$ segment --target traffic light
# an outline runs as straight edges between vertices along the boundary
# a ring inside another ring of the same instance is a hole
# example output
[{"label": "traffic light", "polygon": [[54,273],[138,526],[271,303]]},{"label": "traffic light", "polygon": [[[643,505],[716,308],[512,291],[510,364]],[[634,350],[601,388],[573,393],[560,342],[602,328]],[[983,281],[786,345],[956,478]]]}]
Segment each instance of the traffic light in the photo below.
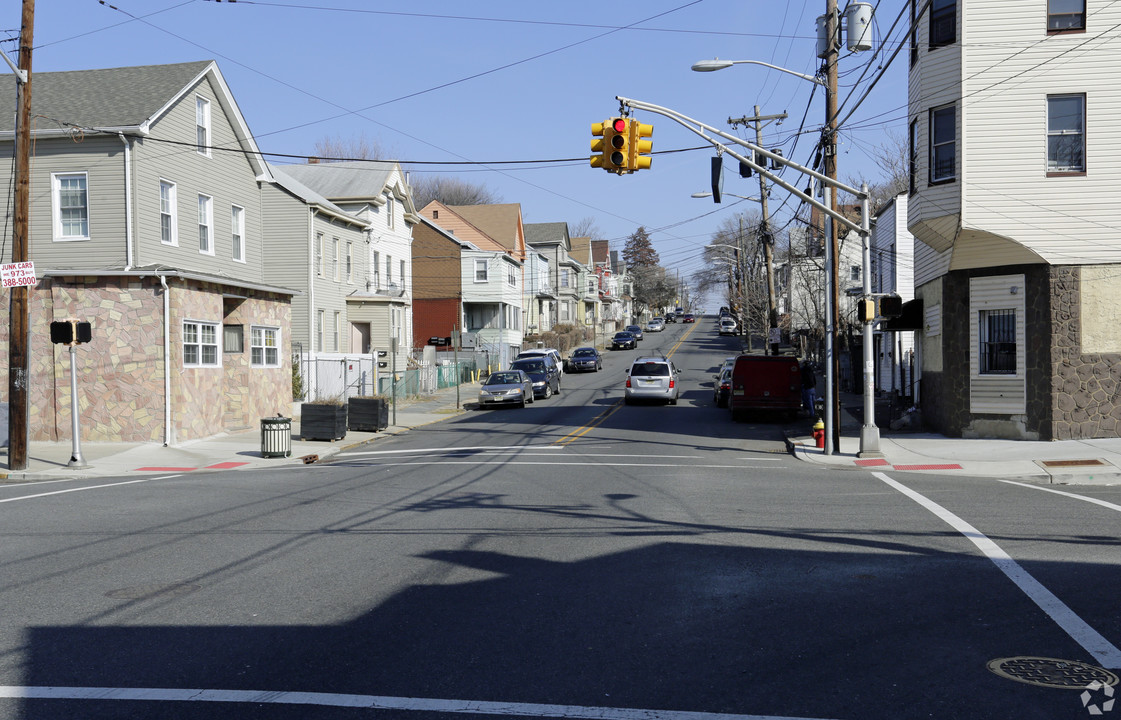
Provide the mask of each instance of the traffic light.
[{"label": "traffic light", "polygon": [[51,321],[50,326],[50,341],[55,344],[76,345],[90,342],[92,338],[91,323],[74,319],[69,319],[60,321]]},{"label": "traffic light", "polygon": [[602,139],[593,138],[591,145],[592,150],[601,154],[590,157],[591,167],[601,167],[608,171],[617,173],[630,172],[629,163],[630,154],[629,145],[630,122],[627,118],[618,117],[609,119],[603,123],[596,123],[592,125],[592,136],[602,136]]},{"label": "traffic light", "polygon": [[862,323],[875,321],[876,316],[876,303],[874,299],[868,298],[858,300],[857,309],[858,320]]},{"label": "traffic light", "polygon": [[879,315],[884,318],[899,318],[902,314],[903,299],[897,295],[886,295],[879,298]]},{"label": "traffic light", "polygon": [[647,169],[651,167],[652,158],[648,155],[652,150],[652,140],[643,139],[652,137],[653,125],[643,124],[634,119],[629,122],[631,135],[630,142],[631,159],[627,167],[631,172],[641,169]]}]

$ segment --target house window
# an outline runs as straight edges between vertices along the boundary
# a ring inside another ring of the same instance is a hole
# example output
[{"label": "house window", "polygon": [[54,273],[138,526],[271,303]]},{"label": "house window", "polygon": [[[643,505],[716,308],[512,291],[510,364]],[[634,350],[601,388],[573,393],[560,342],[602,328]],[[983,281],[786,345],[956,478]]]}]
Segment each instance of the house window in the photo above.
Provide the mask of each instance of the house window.
[{"label": "house window", "polygon": [[395,203],[392,195],[386,195],[386,224],[388,229],[394,229],[395,213]]},{"label": "house window", "polygon": [[244,208],[234,205],[232,208],[231,218],[232,246],[232,259],[239,262],[245,262],[244,234],[245,230],[245,213]]},{"label": "house window", "polygon": [[52,189],[54,212],[54,240],[59,241],[86,240],[90,239],[87,173],[78,173],[52,174]]},{"label": "house window", "polygon": [[477,259],[474,261],[475,267],[474,278],[476,282],[488,282],[488,267],[486,259]]},{"label": "house window", "polygon": [[176,184],[160,180],[160,206],[161,240],[164,244],[177,245],[177,213]]},{"label": "house window", "polygon": [[200,96],[196,96],[196,147],[199,154],[209,157],[211,153],[210,149],[211,125],[210,101]]},{"label": "house window", "polygon": [[386,275],[387,287],[393,285],[392,272],[392,257],[387,254],[385,266],[386,270]]},{"label": "house window", "polygon": [[316,273],[318,277],[323,277],[325,272],[324,245],[325,242],[323,233],[317,232],[316,237],[315,250],[315,261]]},{"label": "house window", "polygon": [[953,180],[955,176],[956,146],[956,129],[955,106],[951,106],[930,110],[930,131],[931,135],[930,152],[930,179],[931,183]]},{"label": "house window", "polygon": [[569,275],[569,268],[560,268],[560,284],[562,288],[566,288],[570,286]]},{"label": "house window", "polygon": [[1047,139],[1047,172],[1085,172],[1085,149],[1084,138],[1085,116],[1085,95],[1078,95],[1056,95],[1047,97],[1048,124]]},{"label": "house window", "polygon": [[241,354],[244,350],[244,325],[223,325],[223,337],[222,342],[223,354]]},{"label": "house window", "polygon": [[861,266],[857,265],[851,265],[850,268],[850,281],[858,281],[862,280]]},{"label": "house window", "polygon": [[918,61],[918,38],[917,29],[918,25],[916,15],[917,5],[922,0],[911,0],[910,7],[911,30],[909,35],[910,47],[910,53],[909,66],[914,67]]},{"label": "house window", "polygon": [[406,265],[405,260],[401,260],[399,264],[399,278],[403,291],[405,288]]},{"label": "house window", "polygon": [[380,269],[380,253],[377,251],[372,251],[372,260],[371,264],[372,272],[371,282],[374,289],[378,289],[380,286],[379,267]]},{"label": "house window", "polygon": [[279,367],[279,328],[273,327],[251,326],[251,367]]},{"label": "house window", "polygon": [[952,44],[956,41],[956,0],[932,0],[930,7],[930,27],[929,44],[931,48]]},{"label": "house window", "polygon": [[517,287],[516,274],[515,268],[512,264],[507,264],[507,282],[510,287]]},{"label": "house window", "polygon": [[316,324],[317,342],[317,346],[321,352],[324,351],[323,339],[325,315],[325,311],[320,308],[317,312]]},{"label": "house window", "polygon": [[183,361],[185,367],[219,367],[218,324],[192,321],[184,321],[182,334],[183,340]]},{"label": "house window", "polygon": [[335,352],[341,352],[340,337],[341,315],[340,311],[335,311],[333,315],[333,326],[332,330],[333,340],[333,348]]},{"label": "house window", "polygon": [[984,310],[979,312],[979,326],[980,334],[979,341],[980,361],[979,366],[981,374],[989,374],[1012,375],[1016,374],[1016,326],[1015,309],[1002,309],[1000,310]]},{"label": "house window", "polygon": [[332,277],[337,283],[340,279],[340,242],[338,238],[333,238],[332,247]]},{"label": "house window", "polygon": [[348,241],[346,246],[345,265],[346,283],[353,283],[353,245],[352,241]]},{"label": "house window", "polygon": [[910,123],[909,130],[909,150],[908,163],[909,185],[909,193],[914,194],[917,190],[916,182],[918,165],[918,150],[919,146],[918,129],[918,120],[914,120]]},{"label": "house window", "polygon": [[1047,31],[1085,30],[1085,0],[1047,0]]},{"label": "house window", "polygon": [[214,255],[214,250],[212,242],[213,210],[213,199],[208,196],[200,194],[198,200],[199,253]]}]

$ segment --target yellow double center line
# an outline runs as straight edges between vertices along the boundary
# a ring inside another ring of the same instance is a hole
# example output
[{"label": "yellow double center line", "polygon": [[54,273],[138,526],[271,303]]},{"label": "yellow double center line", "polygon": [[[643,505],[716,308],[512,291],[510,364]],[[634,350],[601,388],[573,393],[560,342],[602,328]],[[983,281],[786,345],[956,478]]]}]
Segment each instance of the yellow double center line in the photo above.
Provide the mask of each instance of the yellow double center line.
[{"label": "yellow double center line", "polygon": [[[610,407],[605,410],[585,425],[557,440],[552,444],[565,446],[580,438],[602,423],[622,406],[622,399],[619,399]],[[670,358],[695,329],[699,323],[694,323],[671,348],[665,357]]]}]

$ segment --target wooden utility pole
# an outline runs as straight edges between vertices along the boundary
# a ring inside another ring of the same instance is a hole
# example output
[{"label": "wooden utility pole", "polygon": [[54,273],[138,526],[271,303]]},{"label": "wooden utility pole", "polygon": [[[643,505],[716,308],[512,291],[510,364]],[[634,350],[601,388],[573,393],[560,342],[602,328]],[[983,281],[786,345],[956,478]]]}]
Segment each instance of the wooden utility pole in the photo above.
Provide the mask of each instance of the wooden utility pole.
[{"label": "wooden utility pole", "polygon": [[[17,81],[18,102],[15,138],[15,191],[12,253],[11,262],[16,263],[29,261],[29,184],[31,117],[31,77],[34,11],[34,0],[23,0],[18,65],[22,75]],[[9,329],[9,394],[8,459],[9,470],[26,470],[28,460],[28,449],[29,331],[28,286],[11,287]]]},{"label": "wooden utility pole", "polygon": [[[825,174],[833,181],[837,181],[836,150],[838,75],[838,18],[836,0],[826,0],[827,51],[824,60],[826,68],[826,125],[823,149]],[[832,397],[828,398],[827,412],[832,415],[832,445],[835,451],[840,451],[840,401],[839,390],[840,366],[837,340],[839,325],[839,261],[838,222],[827,223],[831,228],[830,236],[824,240],[831,244],[832,258],[832,290],[831,315],[828,321],[832,338],[833,355],[832,360]],[[838,207],[836,191],[831,194],[830,209],[836,213]]]}]

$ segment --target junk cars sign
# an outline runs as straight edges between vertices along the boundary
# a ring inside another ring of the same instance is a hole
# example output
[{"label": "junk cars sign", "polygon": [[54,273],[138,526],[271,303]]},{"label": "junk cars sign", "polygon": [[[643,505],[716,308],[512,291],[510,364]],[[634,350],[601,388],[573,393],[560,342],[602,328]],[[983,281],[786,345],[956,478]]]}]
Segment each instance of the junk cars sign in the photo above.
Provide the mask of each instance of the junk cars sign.
[{"label": "junk cars sign", "polygon": [[5,264],[0,264],[0,277],[3,287],[28,286],[36,285],[37,281],[34,271],[34,266],[32,261],[24,261],[24,262]]}]

